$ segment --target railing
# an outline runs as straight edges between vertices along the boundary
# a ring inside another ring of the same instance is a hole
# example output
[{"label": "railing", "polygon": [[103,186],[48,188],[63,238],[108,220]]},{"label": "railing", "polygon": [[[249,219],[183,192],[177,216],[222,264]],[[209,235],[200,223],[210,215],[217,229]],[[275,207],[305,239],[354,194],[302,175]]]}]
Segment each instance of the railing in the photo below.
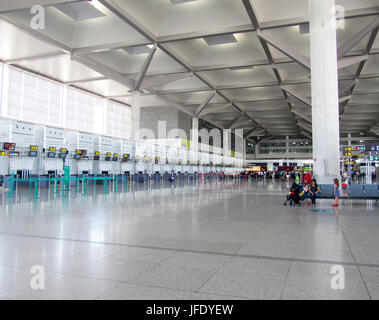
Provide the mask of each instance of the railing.
[{"label": "railing", "polygon": [[53,189],[55,193],[58,193],[58,182],[60,182],[62,187],[62,195],[64,195],[66,190],[67,192],[73,180],[75,184],[76,192],[79,192],[79,185],[81,182],[82,192],[83,194],[87,194],[88,190],[88,186],[90,181],[94,181],[94,188],[96,192],[97,181],[101,181],[103,184],[103,190],[105,193],[108,187],[108,183],[114,183],[114,189],[116,193],[118,190],[118,181],[125,181],[125,190],[127,183],[127,177],[91,177],[87,176],[75,177],[69,177],[37,178],[15,178],[13,175],[9,178],[0,179],[4,184],[4,188],[7,181],[8,185],[8,196],[9,198],[13,197],[14,189],[14,185],[19,182],[23,182],[29,185],[29,192],[32,192],[32,188],[34,185],[34,198],[38,200],[38,190],[39,182],[47,182],[55,187]]},{"label": "railing", "polygon": [[[29,193],[33,192],[35,200],[39,198],[38,193],[40,182],[48,182],[49,186],[53,186],[52,191],[57,194],[59,193],[58,184],[60,184],[62,188],[61,187],[62,196],[69,192],[70,187],[74,184],[76,192],[81,191],[82,195],[87,195],[90,182],[93,182],[94,188],[94,192],[96,192],[97,184],[98,181],[102,182],[104,194],[108,189],[108,185],[114,185],[114,192],[118,192],[119,188],[118,187],[121,182],[124,186],[124,190],[126,193],[129,180],[129,176],[114,176],[106,177],[102,176],[100,177],[94,176],[67,177],[37,178],[17,178],[13,175],[8,178],[4,178],[0,179],[3,183],[3,187],[4,189],[7,182],[8,186],[8,198],[12,198],[18,182],[22,182],[29,185]],[[225,178],[242,179],[245,175],[237,174],[199,174],[189,173],[185,175],[187,179],[197,178],[202,180],[206,178]],[[163,184],[164,181],[163,177],[171,175],[168,173],[160,177]],[[152,178],[149,182],[155,182]]]}]

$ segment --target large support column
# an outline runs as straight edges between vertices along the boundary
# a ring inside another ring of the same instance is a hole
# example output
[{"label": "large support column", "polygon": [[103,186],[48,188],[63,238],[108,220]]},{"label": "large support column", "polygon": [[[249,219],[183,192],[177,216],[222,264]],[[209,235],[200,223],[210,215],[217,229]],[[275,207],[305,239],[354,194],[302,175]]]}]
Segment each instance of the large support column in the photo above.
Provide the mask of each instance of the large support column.
[{"label": "large support column", "polygon": [[312,90],[312,114],[313,144],[314,174],[319,183],[333,183],[333,179],[340,176],[339,122],[338,78],[337,69],[337,46],[336,35],[335,10],[333,10],[335,4],[335,0],[309,0],[310,38],[311,66]]},{"label": "large support column", "polygon": [[140,92],[138,91],[133,91],[132,93],[131,114],[131,134],[132,140],[134,140],[139,139],[138,134],[140,127]]}]

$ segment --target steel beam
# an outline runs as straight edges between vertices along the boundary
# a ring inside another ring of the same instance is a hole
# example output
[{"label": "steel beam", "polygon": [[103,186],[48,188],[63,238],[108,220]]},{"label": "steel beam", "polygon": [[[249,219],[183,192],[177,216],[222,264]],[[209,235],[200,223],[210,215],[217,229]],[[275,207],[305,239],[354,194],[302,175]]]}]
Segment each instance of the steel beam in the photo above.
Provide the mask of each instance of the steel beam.
[{"label": "steel beam", "polygon": [[311,99],[308,99],[310,98],[304,96],[300,93],[293,89],[288,88],[288,86],[282,85],[281,88],[292,95],[293,96],[305,104],[310,107],[312,107]]},{"label": "steel beam", "polygon": [[231,120],[225,123],[224,126],[225,129],[231,129],[234,124],[245,115],[241,114],[237,116]]},{"label": "steel beam", "polygon": [[338,59],[342,58],[347,52],[355,46],[365,37],[369,34],[376,28],[379,26],[379,17],[375,17],[370,23],[366,25],[360,30],[350,39],[346,41],[341,45],[338,48]]},{"label": "steel beam", "polygon": [[141,69],[137,77],[136,84],[134,88],[136,90],[140,90],[142,83],[145,77],[147,71],[155,54],[157,50],[157,46],[155,43],[154,45],[151,49]]},{"label": "steel beam", "polygon": [[248,120],[241,122],[236,122],[236,123],[232,125],[230,129],[242,129],[251,128],[253,124],[254,128],[256,127],[255,123],[254,125],[250,119]]},{"label": "steel beam", "polygon": [[216,92],[217,91],[212,91],[205,99],[197,108],[195,112],[194,117],[198,117],[206,107],[213,97],[215,96]]},{"label": "steel beam", "polygon": [[338,70],[342,69],[360,62],[365,61],[368,59],[368,55],[366,54],[367,55],[354,56],[350,57],[340,58],[338,61]]},{"label": "steel beam", "polygon": [[305,130],[301,130],[300,133],[304,136],[312,141],[312,134]]},{"label": "steel beam", "polygon": [[[379,29],[379,27],[376,27],[372,32],[367,45],[365,49],[365,54],[369,55],[370,52],[377,36]],[[358,82],[366,62],[366,60],[363,61],[361,61],[359,65],[356,73],[354,79]],[[350,100],[346,100],[342,106],[340,110],[340,116],[342,116]],[[353,84],[355,85],[351,86],[349,94],[352,95],[354,90],[357,84]]]},{"label": "steel beam", "polygon": [[257,32],[257,36],[263,39],[278,50],[308,70],[310,70],[310,59],[304,55],[294,50],[290,47],[286,45],[278,40],[270,36],[266,33],[262,31],[258,30]]}]

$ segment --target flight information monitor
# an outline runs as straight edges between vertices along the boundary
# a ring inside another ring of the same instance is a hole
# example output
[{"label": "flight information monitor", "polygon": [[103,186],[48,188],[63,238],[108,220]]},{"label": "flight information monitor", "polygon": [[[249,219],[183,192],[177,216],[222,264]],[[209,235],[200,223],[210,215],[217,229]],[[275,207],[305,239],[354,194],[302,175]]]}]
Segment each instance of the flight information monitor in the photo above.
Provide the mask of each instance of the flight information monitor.
[{"label": "flight information monitor", "polygon": [[5,142],[3,146],[3,148],[4,150],[13,151],[15,150],[16,144],[14,143]]},{"label": "flight information monitor", "polygon": [[64,159],[66,159],[67,155],[67,153],[60,153],[59,156],[59,158]]},{"label": "flight information monitor", "polygon": [[55,158],[56,157],[56,153],[54,152],[48,152],[47,154],[47,158]]},{"label": "flight information monitor", "polygon": [[29,157],[37,157],[37,151],[32,150],[34,151],[29,151],[29,155],[28,153]]}]

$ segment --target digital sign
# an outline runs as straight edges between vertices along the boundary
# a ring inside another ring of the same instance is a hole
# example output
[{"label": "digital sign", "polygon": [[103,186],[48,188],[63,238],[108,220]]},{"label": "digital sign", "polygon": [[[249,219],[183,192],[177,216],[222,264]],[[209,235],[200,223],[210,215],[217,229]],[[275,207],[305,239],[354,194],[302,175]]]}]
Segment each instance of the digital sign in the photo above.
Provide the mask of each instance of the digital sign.
[{"label": "digital sign", "polygon": [[100,152],[99,151],[95,151],[95,155],[98,156],[100,156]]},{"label": "digital sign", "polygon": [[30,147],[31,152],[32,151],[37,151],[38,150],[38,146],[32,145]]},{"label": "digital sign", "polygon": [[14,143],[5,142],[3,145],[3,148],[4,150],[13,151],[15,150],[16,144]]},{"label": "digital sign", "polygon": [[60,153],[67,153],[67,148],[61,148],[60,151]]},{"label": "digital sign", "polygon": [[11,157],[18,157],[19,156],[19,152],[10,152],[9,155]]},{"label": "digital sign", "polygon": [[76,154],[83,155],[84,155],[88,152],[85,150],[77,149],[76,152]]},{"label": "digital sign", "polygon": [[49,147],[49,152],[56,152],[56,148],[54,147]]}]

